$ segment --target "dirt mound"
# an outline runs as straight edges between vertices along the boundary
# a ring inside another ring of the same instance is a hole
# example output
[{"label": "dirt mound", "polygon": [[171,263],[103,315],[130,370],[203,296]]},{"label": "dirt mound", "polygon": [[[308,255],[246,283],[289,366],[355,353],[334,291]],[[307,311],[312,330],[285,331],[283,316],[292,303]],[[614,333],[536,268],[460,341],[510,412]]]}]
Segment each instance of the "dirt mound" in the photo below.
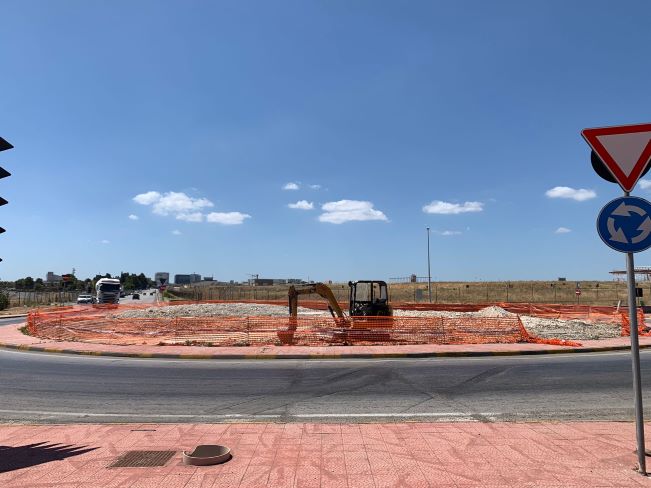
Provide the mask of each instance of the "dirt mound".
[{"label": "dirt mound", "polygon": [[[251,303],[208,303],[206,304],[194,304],[174,305],[155,307],[151,307],[144,309],[127,310],[113,315],[116,318],[165,318],[188,317],[213,317],[217,316],[232,317],[261,316],[288,316],[288,307],[286,306]],[[328,312],[299,307],[298,311],[298,315],[313,316],[329,315]]]}]

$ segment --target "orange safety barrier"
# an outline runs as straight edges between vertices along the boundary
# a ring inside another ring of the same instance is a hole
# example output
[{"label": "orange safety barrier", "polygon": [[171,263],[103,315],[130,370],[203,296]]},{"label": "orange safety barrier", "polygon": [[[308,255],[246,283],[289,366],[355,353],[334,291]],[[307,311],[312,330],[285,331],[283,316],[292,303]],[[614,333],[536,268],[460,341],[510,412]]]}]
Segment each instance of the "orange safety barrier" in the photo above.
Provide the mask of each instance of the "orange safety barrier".
[{"label": "orange safety barrier", "polygon": [[494,317],[459,316],[447,317],[357,317],[341,319],[320,316],[279,317],[261,316],[236,317],[232,316],[129,318],[118,318],[114,312],[127,309],[148,308],[152,306],[143,304],[128,307],[111,305],[62,307],[35,311],[29,314],[27,322],[29,334],[49,339],[120,344],[201,344],[218,346],[307,345],[315,346],[334,345],[432,344],[472,344],[528,342],[579,346],[576,342],[557,339],[541,339],[528,334],[517,315]]},{"label": "orange safety barrier", "polygon": [[[647,329],[645,322],[645,317],[644,313],[640,307],[637,310],[638,334],[644,336],[651,336],[651,330]],[[622,327],[622,336],[630,336],[630,323],[629,314],[623,312],[621,313]]]}]

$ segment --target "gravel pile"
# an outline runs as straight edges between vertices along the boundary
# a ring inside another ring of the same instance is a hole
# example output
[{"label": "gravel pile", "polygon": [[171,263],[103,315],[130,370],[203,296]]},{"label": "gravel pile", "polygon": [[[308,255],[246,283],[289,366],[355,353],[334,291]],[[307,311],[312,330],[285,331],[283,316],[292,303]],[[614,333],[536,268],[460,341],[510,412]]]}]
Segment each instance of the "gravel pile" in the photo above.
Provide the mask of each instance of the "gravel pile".
[{"label": "gravel pile", "polygon": [[[288,306],[246,303],[220,303],[218,304],[197,304],[175,305],[156,307],[152,307],[144,309],[127,310],[114,315],[117,318],[164,318],[187,317],[230,316],[288,316]],[[309,315],[322,316],[329,315],[329,312],[310,309],[302,307],[298,307],[298,315]]]},{"label": "gravel pile", "polygon": [[394,316],[415,317],[480,317],[505,317],[515,315],[497,306],[490,306],[475,312],[465,312],[443,311],[402,310],[400,309],[394,309]]},{"label": "gravel pile", "polygon": [[587,340],[613,338],[621,336],[621,326],[616,324],[598,323],[588,323],[576,320],[564,320],[544,318],[528,316],[519,316],[525,328],[531,335],[545,339],[552,338],[574,340]]},{"label": "gravel pile", "polygon": [[[230,316],[271,316],[286,317],[288,313],[288,306],[246,303],[220,303],[218,304],[202,304],[174,305],[141,309],[127,310],[114,315],[117,318],[164,318],[187,317]],[[573,340],[583,340],[613,338],[621,336],[621,328],[618,324],[588,323],[576,320],[562,320],[521,315],[520,318],[525,328],[531,335],[542,338],[553,338]],[[490,306],[475,312],[431,311],[407,310],[394,309],[394,315],[408,317],[504,317],[514,315],[498,306]],[[330,316],[330,312],[298,307],[298,314],[302,316]]]},{"label": "gravel pile", "polygon": [[[577,320],[564,320],[521,315],[520,318],[527,332],[533,336],[546,339],[587,340],[621,337],[621,326],[617,324],[601,323],[588,323]],[[395,310],[393,315],[400,316],[433,317],[447,316],[452,317],[503,317],[515,315],[497,306],[490,306],[475,312],[422,311],[400,310]]]}]

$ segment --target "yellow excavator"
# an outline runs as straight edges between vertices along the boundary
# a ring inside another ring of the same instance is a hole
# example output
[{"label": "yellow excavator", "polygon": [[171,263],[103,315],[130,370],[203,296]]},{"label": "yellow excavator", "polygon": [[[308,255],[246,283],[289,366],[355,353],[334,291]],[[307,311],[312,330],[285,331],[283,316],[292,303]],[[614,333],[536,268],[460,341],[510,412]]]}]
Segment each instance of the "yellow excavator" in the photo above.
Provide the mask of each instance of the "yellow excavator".
[{"label": "yellow excavator", "polygon": [[[387,282],[376,280],[361,280],[356,282],[349,281],[349,317],[358,317],[390,316],[394,313],[389,303]],[[331,289],[323,283],[314,283],[297,288],[293,285],[289,287],[288,296],[290,317],[297,317],[298,295],[317,294],[324,298],[328,301],[328,308],[334,319],[342,319],[346,318]]]},{"label": "yellow excavator", "polygon": [[[393,315],[393,310],[389,303],[388,288],[386,282],[378,280],[362,280],[348,283],[349,289],[349,305],[348,316],[345,315],[330,287],[322,283],[316,283],[297,287],[293,285],[289,287],[288,296],[290,321],[287,330],[279,331],[278,336],[283,344],[292,344],[294,335],[297,328],[298,302],[298,296],[303,295],[316,294],[326,299],[328,303],[328,308],[339,330],[332,333],[337,342],[347,343],[349,335],[345,330],[355,328],[358,336],[362,331],[365,317],[389,317]],[[356,319],[358,323],[357,328],[355,324]]]}]

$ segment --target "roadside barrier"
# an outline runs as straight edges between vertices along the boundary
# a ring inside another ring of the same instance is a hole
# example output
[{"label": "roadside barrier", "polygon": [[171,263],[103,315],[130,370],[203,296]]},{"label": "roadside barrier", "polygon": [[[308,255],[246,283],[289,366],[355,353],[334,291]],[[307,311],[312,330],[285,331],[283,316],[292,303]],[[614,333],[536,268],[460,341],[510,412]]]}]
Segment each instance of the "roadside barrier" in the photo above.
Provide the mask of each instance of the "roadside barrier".
[{"label": "roadside barrier", "polygon": [[462,316],[408,317],[358,317],[339,319],[323,316],[276,317],[266,316],[234,316],[122,318],[115,313],[131,309],[151,308],[151,305],[120,306],[119,305],[61,307],[38,310],[29,314],[26,322],[30,335],[57,340],[91,342],[114,344],[175,344],[225,346],[301,345],[314,346],[341,345],[432,344],[475,344],[528,342],[546,344],[580,346],[577,342],[555,339],[544,339],[531,336],[523,326],[517,314],[496,317]]}]

